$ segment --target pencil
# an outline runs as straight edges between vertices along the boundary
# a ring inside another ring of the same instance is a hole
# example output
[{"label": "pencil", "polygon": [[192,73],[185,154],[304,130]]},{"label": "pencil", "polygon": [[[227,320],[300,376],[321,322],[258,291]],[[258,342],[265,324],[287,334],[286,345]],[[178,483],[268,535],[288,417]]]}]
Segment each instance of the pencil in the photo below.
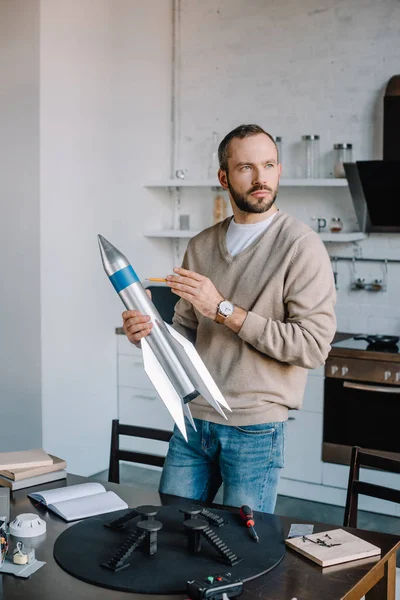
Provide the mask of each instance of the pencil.
[{"label": "pencil", "polygon": [[146,278],[147,281],[160,282],[165,282],[168,281],[164,278]]}]

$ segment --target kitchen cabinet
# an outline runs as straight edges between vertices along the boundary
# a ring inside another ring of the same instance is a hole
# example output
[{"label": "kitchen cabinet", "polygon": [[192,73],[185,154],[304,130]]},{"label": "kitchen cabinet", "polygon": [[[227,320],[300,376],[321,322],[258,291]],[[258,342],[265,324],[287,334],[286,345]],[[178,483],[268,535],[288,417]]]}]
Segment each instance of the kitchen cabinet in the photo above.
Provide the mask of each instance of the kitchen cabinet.
[{"label": "kitchen cabinet", "polygon": [[313,483],[322,484],[322,462],[321,458],[322,436],[322,414],[301,410],[299,411],[290,411],[287,426],[287,434],[285,444],[285,464],[282,474],[283,478]]},{"label": "kitchen cabinet", "polygon": [[[169,430],[173,430],[173,421],[163,402],[158,395],[144,370],[141,351],[128,341],[125,335],[117,335],[117,379],[118,417],[121,423]],[[140,439],[135,439],[127,436],[121,440],[121,446],[129,450],[154,453],[165,456],[168,449],[167,443],[154,440]]]},{"label": "kitchen cabinet", "polygon": [[302,410],[310,412],[314,412],[322,414],[323,410],[324,374],[324,366],[314,370],[310,370],[308,376],[305,390]]}]

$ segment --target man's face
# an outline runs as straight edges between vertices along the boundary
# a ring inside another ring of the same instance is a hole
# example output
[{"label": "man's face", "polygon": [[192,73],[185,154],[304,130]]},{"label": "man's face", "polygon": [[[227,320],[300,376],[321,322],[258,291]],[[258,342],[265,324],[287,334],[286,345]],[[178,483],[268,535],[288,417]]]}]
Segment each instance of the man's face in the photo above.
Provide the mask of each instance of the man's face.
[{"label": "man's face", "polygon": [[281,166],[278,162],[277,151],[273,141],[264,134],[257,134],[241,139],[234,138],[229,145],[228,172],[219,172],[223,182],[225,174],[227,188],[233,201],[239,210],[248,213],[265,213],[272,207],[276,199],[281,171]]}]

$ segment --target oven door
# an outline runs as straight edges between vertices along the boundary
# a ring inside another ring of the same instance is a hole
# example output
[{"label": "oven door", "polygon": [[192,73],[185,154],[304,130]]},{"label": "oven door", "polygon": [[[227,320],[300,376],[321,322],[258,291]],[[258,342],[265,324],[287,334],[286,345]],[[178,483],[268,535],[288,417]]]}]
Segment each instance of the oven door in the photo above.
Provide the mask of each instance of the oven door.
[{"label": "oven door", "polygon": [[365,449],[369,449],[381,455],[400,459],[400,386],[393,386],[385,384],[362,383],[358,381],[335,379],[327,377],[325,381],[323,426],[323,447],[322,458],[324,462],[330,462],[349,465],[352,446],[359,446]]}]

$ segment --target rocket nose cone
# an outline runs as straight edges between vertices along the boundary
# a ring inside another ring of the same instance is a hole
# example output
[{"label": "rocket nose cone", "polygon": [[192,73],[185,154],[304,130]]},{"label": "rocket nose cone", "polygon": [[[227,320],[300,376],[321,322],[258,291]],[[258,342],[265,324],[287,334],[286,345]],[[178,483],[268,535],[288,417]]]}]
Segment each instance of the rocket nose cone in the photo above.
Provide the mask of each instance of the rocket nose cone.
[{"label": "rocket nose cone", "polygon": [[99,246],[105,251],[110,248],[114,248],[106,238],[105,238],[100,234],[97,235]]},{"label": "rocket nose cone", "polygon": [[98,240],[102,261],[104,268],[109,276],[130,264],[126,257],[105,238],[102,235],[98,234]]},{"label": "rocket nose cone", "polygon": [[100,234],[98,234],[98,242],[103,244],[106,241],[104,237]]},{"label": "rocket nose cone", "polygon": [[109,260],[108,260],[106,252],[106,248],[108,243],[106,239],[98,233],[98,241],[102,262],[105,269],[108,264],[109,264]]}]

